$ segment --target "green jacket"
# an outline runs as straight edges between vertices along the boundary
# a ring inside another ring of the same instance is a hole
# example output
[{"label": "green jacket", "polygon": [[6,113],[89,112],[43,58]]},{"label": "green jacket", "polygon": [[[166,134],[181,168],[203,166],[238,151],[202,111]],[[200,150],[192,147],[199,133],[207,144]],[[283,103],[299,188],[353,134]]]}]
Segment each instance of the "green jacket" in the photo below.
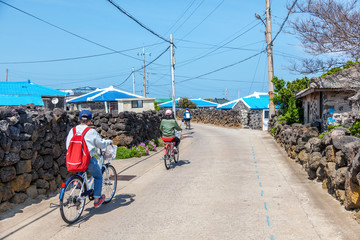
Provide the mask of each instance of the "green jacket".
[{"label": "green jacket", "polygon": [[175,131],[175,129],[179,131],[182,130],[178,124],[175,119],[162,119],[160,126],[160,129],[162,133],[164,139],[165,138],[171,138],[175,137],[174,129]]}]

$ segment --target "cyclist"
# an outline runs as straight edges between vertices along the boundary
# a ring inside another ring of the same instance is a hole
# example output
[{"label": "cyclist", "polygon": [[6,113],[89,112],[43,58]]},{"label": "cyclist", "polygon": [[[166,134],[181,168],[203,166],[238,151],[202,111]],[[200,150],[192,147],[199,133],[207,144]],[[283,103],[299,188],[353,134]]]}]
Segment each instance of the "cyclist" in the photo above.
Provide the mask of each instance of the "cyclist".
[{"label": "cyclist", "polygon": [[[112,144],[112,140],[103,140],[100,136],[95,129],[91,129],[85,134],[84,138],[90,154],[91,158],[87,171],[94,177],[94,207],[97,208],[103,203],[105,199],[105,194],[101,195],[102,187],[102,172],[96,158],[94,156],[96,152],[96,148],[104,148],[109,145]],[[77,134],[81,134],[88,126],[91,122],[92,118],[92,113],[88,110],[82,110],[79,115],[80,124],[75,127]],[[73,133],[72,128],[68,134],[66,142],[66,148],[68,148],[70,143],[71,138],[73,137]]]},{"label": "cyclist", "polygon": [[191,114],[188,108],[187,107],[183,115],[183,120],[185,123],[186,126],[187,121],[190,127]]},{"label": "cyclist", "polygon": [[177,150],[180,140],[179,138],[175,136],[175,130],[180,131],[182,130],[176,121],[171,110],[166,110],[165,113],[165,115],[160,124],[160,129],[162,133],[162,137],[164,141],[170,141],[175,142],[175,144],[174,149]]}]

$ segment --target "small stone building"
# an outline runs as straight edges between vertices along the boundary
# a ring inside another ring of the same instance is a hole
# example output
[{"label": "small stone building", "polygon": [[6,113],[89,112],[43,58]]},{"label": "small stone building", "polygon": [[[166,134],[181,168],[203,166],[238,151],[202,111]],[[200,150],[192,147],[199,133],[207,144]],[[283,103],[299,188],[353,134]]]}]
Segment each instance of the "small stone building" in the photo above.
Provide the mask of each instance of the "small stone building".
[{"label": "small stone building", "polygon": [[302,100],[304,111],[304,123],[310,123],[318,125],[323,132],[330,125],[336,125],[340,124],[348,128],[353,122],[352,115],[360,113],[359,109],[360,89],[360,66],[358,65],[351,68],[320,78],[315,77],[311,78],[310,83],[308,88],[298,93],[296,97]]},{"label": "small stone building", "polygon": [[125,111],[140,112],[150,110],[154,110],[154,98],[144,98],[141,96],[133,94],[117,89],[112,86],[102,89],[97,89],[89,93],[76,97],[72,99],[67,102],[71,111],[76,110],[88,109],[91,110],[105,110],[106,113],[117,113]]},{"label": "small stone building", "polygon": [[266,131],[267,129],[269,117],[269,97],[267,93],[255,92],[253,94],[245,97],[234,100],[224,104],[218,106],[218,109],[229,110],[238,110],[240,113],[242,126],[245,128],[257,129]]}]

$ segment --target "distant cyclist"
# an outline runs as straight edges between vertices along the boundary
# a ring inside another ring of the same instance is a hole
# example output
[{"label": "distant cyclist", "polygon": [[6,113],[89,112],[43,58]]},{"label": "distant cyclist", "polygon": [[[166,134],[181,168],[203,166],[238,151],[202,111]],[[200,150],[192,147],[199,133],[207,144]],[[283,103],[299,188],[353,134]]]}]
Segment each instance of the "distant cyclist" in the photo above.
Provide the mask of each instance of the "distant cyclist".
[{"label": "distant cyclist", "polygon": [[185,122],[185,126],[187,126],[190,130],[190,126],[191,114],[188,108],[187,107],[183,115],[183,121]]},{"label": "distant cyclist", "polygon": [[171,110],[166,110],[165,115],[160,124],[160,129],[162,133],[162,137],[164,141],[170,141],[175,142],[175,144],[174,148],[177,150],[180,140],[179,138],[175,136],[175,130],[180,131],[182,130],[176,121]]}]

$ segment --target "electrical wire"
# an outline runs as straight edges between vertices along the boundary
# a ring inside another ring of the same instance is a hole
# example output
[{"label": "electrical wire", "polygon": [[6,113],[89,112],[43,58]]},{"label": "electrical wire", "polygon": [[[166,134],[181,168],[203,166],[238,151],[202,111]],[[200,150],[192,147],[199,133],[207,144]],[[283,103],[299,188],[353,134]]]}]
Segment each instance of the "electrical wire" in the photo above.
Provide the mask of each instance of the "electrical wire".
[{"label": "electrical wire", "polygon": [[210,54],[216,51],[221,48],[222,48],[228,44],[234,41],[245,34],[253,29],[261,23],[259,22],[253,26],[248,29],[244,32],[243,32],[232,39],[228,41],[220,46],[217,47],[213,50],[199,57],[192,59],[187,60],[183,62],[179,63],[178,67],[182,67],[189,64],[193,62],[201,59],[208,56]]},{"label": "electrical wire", "polygon": [[184,38],[191,34],[196,28],[197,28],[209,17],[223,4],[225,0],[222,0],[207,16],[198,24],[184,36],[182,37]]},{"label": "electrical wire", "polygon": [[4,3],[3,4],[27,15],[38,20],[51,26],[67,33],[83,40],[93,44],[111,51],[125,56],[131,58],[142,61],[141,60],[137,58],[123,53],[108,47],[96,42],[81,36],[77,34],[67,30],[63,28],[51,23],[25,11],[18,8],[14,6],[4,2],[5,1],[0,0],[0,3]]},{"label": "electrical wire", "polygon": [[166,42],[167,42],[171,44],[171,42],[158,34],[154,32],[154,31],[147,27],[134,17],[128,13],[117,4],[115,3],[111,0],[106,0],[110,3],[117,8],[117,9],[130,18],[143,28],[145,29],[154,35],[163,40]]},{"label": "electrical wire", "polygon": [[[67,58],[53,59],[45,60],[29,61],[11,62],[0,62],[0,64],[24,64],[43,63],[47,63],[54,62],[67,61],[83,59],[98,57],[102,56],[111,55],[123,52],[130,51],[143,48],[144,47],[136,47],[138,48],[133,48],[114,52],[98,54],[91,55],[85,56],[73,57]],[[149,46],[159,45],[159,43],[158,42],[157,44],[146,45]]]},{"label": "electrical wire", "polygon": [[281,25],[281,26],[279,30],[276,34],[275,36],[270,43],[271,47],[273,44],[273,43],[277,37],[281,32],[290,15],[292,11],[292,10],[295,6],[297,2],[297,0],[295,0],[288,12],[287,16],[286,17]]},{"label": "electrical wire", "polygon": [[204,2],[206,0],[202,0],[194,10],[182,23],[182,24],[177,27],[173,32],[174,33],[185,24],[188,20],[198,9]]},{"label": "electrical wire", "polygon": [[261,57],[263,56],[261,55],[259,55],[259,57],[255,70],[253,78],[251,82],[250,88],[249,89],[248,94],[250,94],[251,89],[253,85],[257,72]]},{"label": "electrical wire", "polygon": [[[239,64],[251,59],[261,54],[267,50],[263,50],[253,55],[242,60],[225,66],[209,72],[204,74],[198,75],[200,76],[193,77],[183,80],[177,81],[178,84],[181,83],[196,79],[200,79],[201,77],[209,75],[217,72]],[[170,85],[168,84],[165,84],[161,85],[156,85],[159,86]]]},{"label": "electrical wire", "polygon": [[[170,46],[168,47],[159,55],[153,60],[144,66],[136,70],[133,71],[136,72],[137,72],[142,70],[154,62],[158,59],[165,53],[167,52],[167,51],[170,47]],[[119,86],[118,87],[122,85],[129,79],[132,74],[132,71],[127,78],[121,83],[115,86]]]}]

